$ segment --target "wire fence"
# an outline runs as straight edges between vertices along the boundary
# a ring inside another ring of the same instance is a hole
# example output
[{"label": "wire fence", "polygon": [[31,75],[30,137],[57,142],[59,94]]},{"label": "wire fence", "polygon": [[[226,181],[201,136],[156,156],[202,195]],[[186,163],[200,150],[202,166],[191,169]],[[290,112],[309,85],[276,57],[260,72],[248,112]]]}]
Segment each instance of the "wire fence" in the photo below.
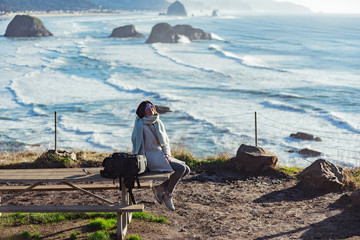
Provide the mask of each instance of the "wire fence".
[{"label": "wire fence", "polygon": [[[207,127],[215,134],[218,133],[241,136],[247,144],[254,145],[265,145],[269,143],[276,145],[280,140],[286,143],[286,149],[296,151],[303,147],[312,146],[314,151],[321,152],[323,156],[339,160],[345,162],[350,161],[360,163],[360,151],[357,147],[360,137],[360,133],[347,131],[328,131],[325,129],[316,129],[291,123],[287,120],[283,120],[262,114],[262,113],[247,112],[240,114],[231,114],[224,116],[219,116],[207,117],[203,119],[196,119],[190,118],[177,121],[169,121],[167,128],[185,129],[189,132],[198,126]],[[29,135],[33,134],[49,141],[49,146],[53,146],[56,150],[58,143],[63,148],[68,149],[86,142],[90,145],[97,145],[100,147],[106,147],[104,143],[98,142],[93,135],[107,135],[103,138],[109,139],[105,142],[110,144],[119,141],[118,137],[123,136],[125,131],[130,136],[133,119],[129,119],[122,122],[109,119],[100,121],[97,117],[90,117],[82,116],[80,121],[75,115],[73,122],[70,115],[65,118],[55,116],[54,124],[39,128],[39,124],[33,123],[28,124],[26,130],[14,127],[5,130],[8,132],[15,131],[24,131],[24,133]],[[311,134],[322,139],[322,141],[318,141],[297,140],[290,137],[290,133],[302,132]],[[70,138],[71,134],[76,134],[77,138]],[[305,161],[312,162],[305,157]],[[180,130],[177,134],[181,134]]]}]

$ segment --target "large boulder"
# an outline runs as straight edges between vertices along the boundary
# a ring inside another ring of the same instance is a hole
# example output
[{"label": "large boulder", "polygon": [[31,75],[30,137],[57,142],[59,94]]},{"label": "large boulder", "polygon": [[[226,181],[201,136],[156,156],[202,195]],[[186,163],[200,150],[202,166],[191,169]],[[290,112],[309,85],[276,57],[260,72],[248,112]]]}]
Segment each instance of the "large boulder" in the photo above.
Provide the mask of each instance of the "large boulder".
[{"label": "large boulder", "polygon": [[34,17],[27,15],[16,15],[12,21],[8,25],[4,36],[7,37],[42,37],[53,36],[53,34],[47,30],[41,20],[35,17]]},{"label": "large boulder", "polygon": [[145,36],[144,35],[140,33],[135,30],[135,26],[133,25],[127,25],[123,26],[113,29],[112,33],[110,36],[110,37],[121,38],[145,38]]},{"label": "large boulder", "polygon": [[153,27],[149,37],[146,41],[146,43],[155,43],[159,42],[164,43],[175,43],[178,41],[179,37],[178,35],[172,27],[167,23],[158,23]]},{"label": "large boulder", "polygon": [[177,25],[173,27],[173,28],[177,34],[186,36],[187,37],[192,41],[195,40],[211,40],[211,36],[209,33],[205,33],[203,30],[196,28],[191,27],[193,26],[187,25]]},{"label": "large boulder", "polygon": [[167,11],[167,15],[168,15],[185,16],[187,16],[187,13],[184,6],[181,2],[177,1],[174,2],[174,3],[169,6]]},{"label": "large boulder", "polygon": [[248,172],[261,172],[271,168],[275,167],[278,160],[277,155],[270,151],[262,148],[248,145],[242,144],[239,148],[236,155],[232,160],[235,168],[239,171],[244,170]]},{"label": "large boulder", "polygon": [[328,161],[323,159],[319,159],[314,162],[308,167],[303,170],[299,175],[300,182],[311,188],[318,190],[325,191],[334,191],[341,190],[344,183],[345,183],[346,179],[342,168],[336,166]]}]

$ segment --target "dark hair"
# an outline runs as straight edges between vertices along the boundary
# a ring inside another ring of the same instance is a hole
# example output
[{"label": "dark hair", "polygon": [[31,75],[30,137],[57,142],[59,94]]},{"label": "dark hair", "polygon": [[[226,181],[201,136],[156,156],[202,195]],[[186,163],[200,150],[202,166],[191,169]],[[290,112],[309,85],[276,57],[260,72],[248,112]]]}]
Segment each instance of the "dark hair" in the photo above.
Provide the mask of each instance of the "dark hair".
[{"label": "dark hair", "polygon": [[145,116],[145,112],[146,104],[148,104],[148,103],[154,106],[154,111],[156,115],[157,113],[156,108],[154,104],[148,100],[144,100],[146,101],[141,102],[138,107],[136,111],[136,115],[137,114],[139,118],[143,118]]}]

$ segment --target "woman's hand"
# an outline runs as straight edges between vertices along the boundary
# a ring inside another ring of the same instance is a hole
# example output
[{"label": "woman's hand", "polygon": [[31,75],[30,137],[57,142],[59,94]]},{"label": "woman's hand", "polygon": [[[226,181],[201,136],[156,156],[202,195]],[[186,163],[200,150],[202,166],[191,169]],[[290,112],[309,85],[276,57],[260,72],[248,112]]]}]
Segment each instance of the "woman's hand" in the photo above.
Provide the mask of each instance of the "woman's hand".
[{"label": "woman's hand", "polygon": [[171,161],[171,156],[169,154],[165,154],[165,157],[170,164]]}]

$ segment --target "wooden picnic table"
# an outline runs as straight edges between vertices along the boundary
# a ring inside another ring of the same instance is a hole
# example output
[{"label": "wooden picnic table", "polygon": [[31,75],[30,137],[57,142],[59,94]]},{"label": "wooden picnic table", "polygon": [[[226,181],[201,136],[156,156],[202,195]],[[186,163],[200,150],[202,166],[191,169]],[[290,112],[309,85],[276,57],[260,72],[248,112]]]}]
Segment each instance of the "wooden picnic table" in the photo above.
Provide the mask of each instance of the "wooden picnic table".
[{"label": "wooden picnic table", "polygon": [[[133,205],[130,198],[128,190],[125,186],[124,179],[121,177],[121,191],[122,201],[120,205],[91,192],[88,190],[103,190],[110,189],[109,184],[104,182],[113,180],[100,177],[100,171],[104,168],[85,168],[85,172],[83,168],[55,168],[53,169],[0,169],[0,183],[33,183],[29,186],[4,186],[0,186],[0,192],[14,192],[13,195],[1,201],[0,196],[0,213],[3,212],[117,212],[117,235],[118,239],[124,239],[126,234],[128,224],[131,220],[132,212],[138,212],[143,211],[144,205]],[[39,190],[44,191],[57,191],[78,190],[86,194],[96,198],[105,203],[104,205],[65,205],[59,206],[41,205],[35,206],[3,205],[7,202],[26,192]],[[139,181],[144,181],[165,180],[169,178],[171,173],[148,172],[139,176]],[[91,184],[82,184],[79,182],[93,182],[95,186],[92,189]],[[66,185],[66,187],[59,187],[58,183]],[[40,185],[45,183],[48,185]]]}]

